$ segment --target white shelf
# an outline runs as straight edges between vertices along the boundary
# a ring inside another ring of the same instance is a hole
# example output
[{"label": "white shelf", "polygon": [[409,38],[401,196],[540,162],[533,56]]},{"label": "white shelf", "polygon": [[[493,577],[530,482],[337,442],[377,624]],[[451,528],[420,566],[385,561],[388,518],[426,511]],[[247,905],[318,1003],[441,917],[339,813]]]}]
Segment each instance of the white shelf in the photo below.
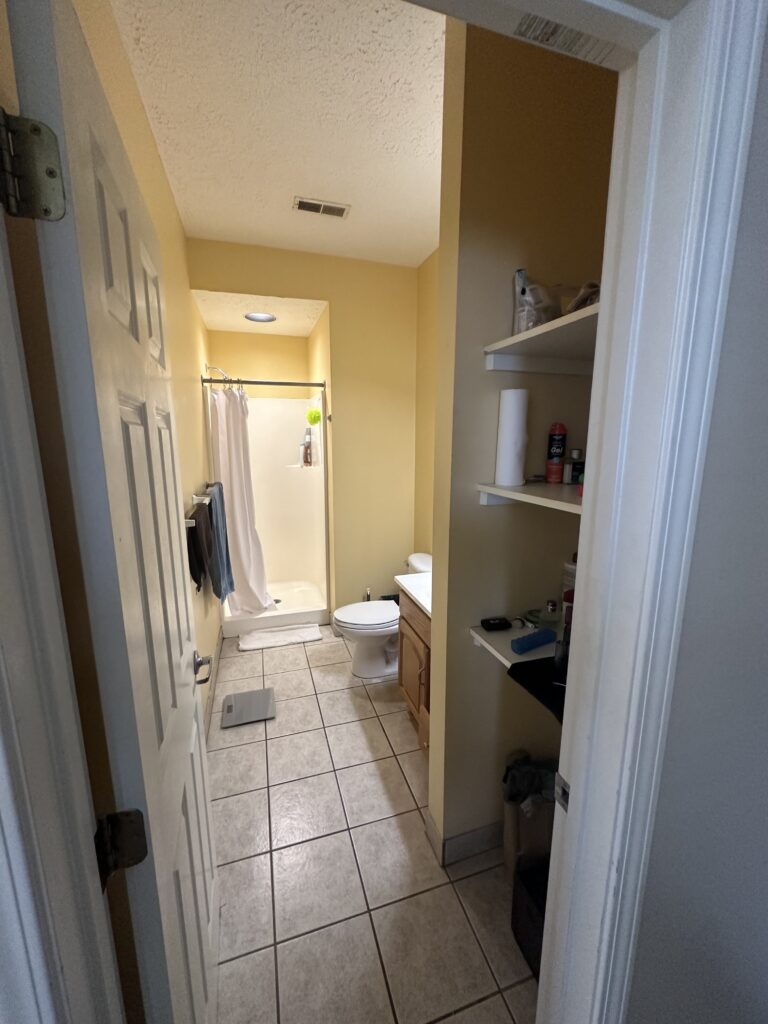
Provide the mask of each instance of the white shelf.
[{"label": "white shelf", "polygon": [[485,505],[506,504],[520,502],[532,504],[580,515],[582,508],[582,498],[576,485],[537,483],[530,483],[515,487],[499,487],[493,484],[478,484],[477,489],[480,493],[480,504]]},{"label": "white shelf", "polygon": [[513,628],[501,631],[487,632],[480,626],[470,628],[470,634],[475,645],[485,648],[489,653],[507,669],[514,663],[527,661],[554,656],[556,644],[552,643],[537,648],[522,655],[517,655],[512,652],[510,644],[513,638],[524,635],[533,631],[528,628]]},{"label": "white shelf", "polygon": [[485,347],[486,369],[490,370],[588,375],[592,373],[599,308],[599,302],[525,332],[510,337]]}]

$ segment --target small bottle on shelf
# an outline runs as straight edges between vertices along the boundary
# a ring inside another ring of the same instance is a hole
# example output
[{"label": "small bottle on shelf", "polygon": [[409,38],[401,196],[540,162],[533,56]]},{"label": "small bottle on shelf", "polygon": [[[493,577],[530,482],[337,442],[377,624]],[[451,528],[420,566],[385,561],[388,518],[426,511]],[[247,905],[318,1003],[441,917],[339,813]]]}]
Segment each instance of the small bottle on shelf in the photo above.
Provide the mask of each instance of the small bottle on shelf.
[{"label": "small bottle on shelf", "polygon": [[539,616],[539,626],[554,628],[559,624],[560,618],[560,613],[558,609],[558,602],[553,599],[548,599],[545,609],[542,609]]},{"label": "small bottle on shelf", "polygon": [[567,484],[578,484],[580,475],[584,472],[584,462],[583,449],[575,448],[570,451],[569,457],[564,464],[562,483]]}]

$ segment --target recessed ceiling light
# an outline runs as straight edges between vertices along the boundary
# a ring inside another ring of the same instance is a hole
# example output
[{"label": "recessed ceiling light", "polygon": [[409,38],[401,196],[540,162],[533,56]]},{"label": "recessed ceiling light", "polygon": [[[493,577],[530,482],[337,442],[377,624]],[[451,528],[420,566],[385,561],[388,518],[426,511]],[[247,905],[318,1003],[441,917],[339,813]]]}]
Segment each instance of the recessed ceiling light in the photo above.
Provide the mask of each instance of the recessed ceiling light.
[{"label": "recessed ceiling light", "polygon": [[249,312],[244,314],[244,318],[250,321],[258,323],[268,323],[275,322],[277,318],[274,314],[266,312]]}]

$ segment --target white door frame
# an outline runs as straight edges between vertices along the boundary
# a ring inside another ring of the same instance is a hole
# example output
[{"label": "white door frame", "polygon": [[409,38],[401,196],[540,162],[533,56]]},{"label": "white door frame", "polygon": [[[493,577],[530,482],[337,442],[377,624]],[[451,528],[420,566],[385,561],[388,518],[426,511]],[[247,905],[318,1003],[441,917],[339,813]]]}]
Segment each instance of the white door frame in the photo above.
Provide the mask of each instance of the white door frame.
[{"label": "white door frame", "polygon": [[547,924],[540,1021],[612,1023],[624,1018],[653,824],[698,504],[765,29],[766,4],[695,0],[641,50],[635,69],[622,74],[617,123],[624,130],[617,136],[611,188],[590,432],[593,459],[587,482],[580,550],[587,555],[587,572],[577,584],[579,606],[573,665],[576,686],[567,697],[561,768],[573,787],[568,817],[558,814],[553,863],[556,894]]},{"label": "white door frame", "polygon": [[0,214],[0,559],[0,789],[0,918],[5,937],[0,958],[0,1020],[25,1024],[115,1024],[124,1019],[108,912],[100,887],[93,840],[95,822],[40,465],[17,318],[4,225]]},{"label": "white door frame", "polygon": [[[617,0],[540,0],[535,11],[616,41],[639,54],[637,65],[622,72],[610,196],[590,438],[591,459],[583,515],[579,608],[563,739],[562,769],[572,786],[569,815],[557,814],[538,1024],[615,1024],[623,1018],[667,719],[710,414],[757,81],[757,59],[764,41],[767,0],[696,0],[668,23]],[[67,775],[40,772],[41,795],[81,794],[87,782],[79,739],[71,726],[76,709],[71,689],[48,726],[49,742],[69,756]],[[429,6],[504,32],[512,7],[503,0],[430,0]],[[90,900],[80,908],[95,930],[68,936],[69,949],[88,964],[94,934],[103,934],[104,909]],[[27,809],[32,824],[50,831],[50,807],[34,803]],[[15,434],[0,431],[0,465],[12,464]],[[22,871],[35,856],[29,839],[14,850],[13,865]],[[25,113],[46,119],[46,97],[22,97]],[[83,880],[75,872],[61,883],[74,897]],[[99,978],[82,978],[95,994]],[[685,90],[699,73],[701,89]]]},{"label": "white door frame", "polygon": [[571,786],[569,811],[556,814],[537,1024],[616,1024],[624,1019],[649,852],[711,412],[766,21],[766,0],[693,0],[669,22],[616,0],[429,0],[425,5],[490,29],[512,35],[521,7],[614,42],[636,58],[623,60],[617,104],[589,438],[590,449],[580,538],[575,621],[559,768]]}]

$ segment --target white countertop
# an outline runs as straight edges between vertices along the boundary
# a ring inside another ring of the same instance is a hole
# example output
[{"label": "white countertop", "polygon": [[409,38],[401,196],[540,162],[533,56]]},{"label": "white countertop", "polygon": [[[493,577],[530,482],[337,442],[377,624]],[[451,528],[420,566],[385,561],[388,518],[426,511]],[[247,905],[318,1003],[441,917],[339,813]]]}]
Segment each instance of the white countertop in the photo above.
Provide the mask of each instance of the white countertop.
[{"label": "white countertop", "polygon": [[394,579],[399,588],[405,592],[417,605],[423,611],[431,618],[432,588],[432,572],[397,575]]}]

